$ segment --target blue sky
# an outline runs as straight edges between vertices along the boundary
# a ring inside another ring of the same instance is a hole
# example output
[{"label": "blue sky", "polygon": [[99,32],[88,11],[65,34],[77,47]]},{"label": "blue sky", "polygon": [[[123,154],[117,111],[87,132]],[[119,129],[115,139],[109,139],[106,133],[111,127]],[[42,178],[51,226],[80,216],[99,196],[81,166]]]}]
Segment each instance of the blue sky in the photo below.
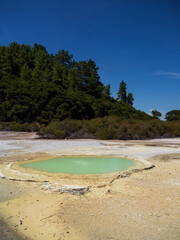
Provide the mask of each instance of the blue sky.
[{"label": "blue sky", "polygon": [[101,81],[106,85],[110,83],[112,95],[115,97],[119,87],[119,83],[123,80],[127,83],[128,91],[133,93],[135,99],[134,104],[135,108],[148,112],[152,109],[156,109],[163,113],[175,109],[180,109],[180,1],[178,0],[76,0],[30,0],[0,0],[0,45],[7,45],[14,41],[19,43],[23,43],[33,45],[35,42],[44,45],[49,53],[55,53],[59,50],[64,49],[73,54],[76,60],[84,60],[93,59],[99,68],[99,73],[101,77]]}]

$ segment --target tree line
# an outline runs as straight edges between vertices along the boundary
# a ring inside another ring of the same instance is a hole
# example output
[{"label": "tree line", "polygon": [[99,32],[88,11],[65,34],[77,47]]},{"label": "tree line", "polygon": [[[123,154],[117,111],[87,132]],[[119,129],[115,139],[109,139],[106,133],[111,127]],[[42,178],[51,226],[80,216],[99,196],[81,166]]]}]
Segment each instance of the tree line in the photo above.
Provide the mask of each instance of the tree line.
[{"label": "tree line", "polygon": [[67,51],[61,50],[54,54],[49,54],[44,46],[35,43],[33,47],[23,44],[19,44],[14,42],[7,46],[0,46],[0,122],[10,122],[14,121],[20,123],[28,123],[37,122],[41,124],[47,124],[53,120],[76,119],[78,120],[100,118],[107,116],[117,116],[123,119],[131,118],[145,120],[153,118],[145,113],[134,108],[133,103],[134,98],[132,93],[127,93],[127,85],[123,80],[120,84],[117,99],[113,98],[110,91],[110,83],[106,86],[100,81],[100,77],[98,73],[98,68],[92,59],[79,61],[75,61],[72,55]]}]

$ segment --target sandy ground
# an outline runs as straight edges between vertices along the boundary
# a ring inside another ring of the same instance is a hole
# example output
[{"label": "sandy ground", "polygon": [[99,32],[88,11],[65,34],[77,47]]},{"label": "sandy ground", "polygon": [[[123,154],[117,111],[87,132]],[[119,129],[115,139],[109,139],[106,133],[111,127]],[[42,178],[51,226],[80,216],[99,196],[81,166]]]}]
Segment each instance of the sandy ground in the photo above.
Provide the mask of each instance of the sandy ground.
[{"label": "sandy ground", "polygon": [[[170,240],[180,239],[180,138],[172,139],[161,139],[142,141],[118,141],[84,140],[42,140],[37,138],[34,133],[14,133],[0,132],[0,240],[20,240],[24,239],[33,240],[103,240],[110,239],[114,240],[133,239],[137,240],[156,239]],[[37,159],[41,159],[64,155],[88,155],[128,157],[140,161],[138,169],[143,169],[147,164],[156,166],[148,170],[139,171],[135,171],[127,176],[117,173],[113,174],[89,176],[72,176],[59,174],[55,175],[29,171],[18,166],[22,162]],[[55,191],[57,187],[65,184],[72,185],[85,185],[89,186],[89,191],[83,195],[72,195],[68,193],[61,193]]]}]

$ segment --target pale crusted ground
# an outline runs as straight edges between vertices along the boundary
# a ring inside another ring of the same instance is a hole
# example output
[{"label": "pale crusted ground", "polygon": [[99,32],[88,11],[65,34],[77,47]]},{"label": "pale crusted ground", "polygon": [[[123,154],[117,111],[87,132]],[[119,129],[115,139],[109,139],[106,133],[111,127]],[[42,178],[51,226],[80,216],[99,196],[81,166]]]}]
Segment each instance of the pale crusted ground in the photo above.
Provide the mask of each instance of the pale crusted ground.
[{"label": "pale crusted ground", "polygon": [[[33,139],[35,135],[11,133],[11,137],[5,133],[0,133],[0,162],[1,176],[7,179],[0,179],[0,239],[5,240],[15,239],[46,240],[77,240],[136,239],[143,240],[150,239],[159,240],[180,239],[180,139],[165,139],[145,141],[108,141],[86,140],[70,140],[66,141]],[[155,168],[140,172],[133,173],[128,177],[115,179],[110,185],[111,179],[115,176],[111,175],[104,177],[79,177],[55,176],[40,174],[33,174],[26,172],[22,173],[17,166],[19,161],[26,161],[37,157],[42,158],[54,155],[108,155],[128,157],[141,160],[146,160],[155,165]],[[90,186],[90,190],[84,195],[77,196],[66,193],[61,194],[50,190],[43,190],[49,183],[44,183],[45,180],[55,183],[66,184],[86,184]],[[16,180],[9,180],[6,178],[13,178]],[[34,182],[27,182],[28,178]],[[27,181],[15,181],[23,179]]]}]

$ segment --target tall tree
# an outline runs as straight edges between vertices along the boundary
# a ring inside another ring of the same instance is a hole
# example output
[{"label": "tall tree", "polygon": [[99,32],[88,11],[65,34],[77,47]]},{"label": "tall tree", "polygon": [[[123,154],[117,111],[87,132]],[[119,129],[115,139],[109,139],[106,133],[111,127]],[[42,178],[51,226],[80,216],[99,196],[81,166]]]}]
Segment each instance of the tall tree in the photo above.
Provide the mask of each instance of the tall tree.
[{"label": "tall tree", "polygon": [[80,78],[81,84],[81,90],[87,93],[88,94],[93,95],[93,96],[98,98],[102,96],[101,95],[103,91],[104,86],[103,85],[100,81],[100,78],[98,74],[98,67],[96,67],[96,63],[92,60],[91,59],[87,61],[80,61],[77,66],[78,68],[78,73]]},{"label": "tall tree", "polygon": [[118,100],[123,100],[121,101],[127,102],[127,93],[126,88],[127,90],[127,84],[122,80],[120,84],[118,94],[117,92],[118,98]]}]

